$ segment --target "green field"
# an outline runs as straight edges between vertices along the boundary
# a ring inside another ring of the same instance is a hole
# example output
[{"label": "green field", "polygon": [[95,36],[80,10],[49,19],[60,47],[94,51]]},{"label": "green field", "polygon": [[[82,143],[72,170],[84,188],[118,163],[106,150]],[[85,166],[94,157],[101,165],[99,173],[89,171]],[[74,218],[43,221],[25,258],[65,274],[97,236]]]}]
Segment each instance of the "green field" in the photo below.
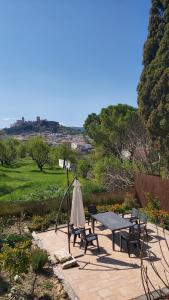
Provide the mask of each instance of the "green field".
[{"label": "green field", "polygon": [[[66,176],[65,171],[59,168],[53,168],[53,169],[46,167],[43,172],[40,172],[34,162],[30,158],[26,158],[16,162],[18,164],[13,167],[0,167],[0,201],[15,200],[19,200],[26,196],[31,194],[29,193],[35,193],[38,191],[47,189],[50,187],[61,187],[63,190],[66,186]],[[70,173],[70,179],[72,176]]]}]

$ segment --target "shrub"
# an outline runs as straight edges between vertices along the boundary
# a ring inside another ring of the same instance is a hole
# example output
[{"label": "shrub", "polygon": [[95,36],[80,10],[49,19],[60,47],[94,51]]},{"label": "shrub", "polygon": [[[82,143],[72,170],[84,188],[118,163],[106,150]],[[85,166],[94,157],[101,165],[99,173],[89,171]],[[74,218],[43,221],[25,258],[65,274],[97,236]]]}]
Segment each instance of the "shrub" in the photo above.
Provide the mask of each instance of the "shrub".
[{"label": "shrub", "polygon": [[84,159],[80,159],[78,162],[77,167],[77,171],[80,176],[84,178],[86,178],[88,174],[88,173],[90,170],[90,163],[89,159],[83,158]]},{"label": "shrub", "polygon": [[3,263],[3,268],[10,274],[10,278],[15,277],[13,276],[18,275],[23,273],[27,273],[29,269],[30,263],[30,252],[27,248],[27,245],[24,243],[20,244],[19,244],[14,248],[12,248],[7,245],[4,246],[3,251],[0,258],[2,265]]},{"label": "shrub", "polygon": [[157,197],[153,197],[150,193],[146,193],[145,196],[147,200],[147,208],[150,209],[156,210],[160,210],[161,206],[160,204],[160,200],[159,197],[155,196]]},{"label": "shrub", "polygon": [[48,261],[48,255],[46,250],[43,250],[39,248],[36,248],[32,251],[31,256],[31,262],[32,270],[36,273],[42,271],[43,268]]},{"label": "shrub", "polygon": [[26,244],[28,248],[31,244],[32,236],[28,234],[19,234],[13,233],[15,234],[11,234],[7,236],[3,239],[3,243],[5,243],[9,245],[11,247],[15,247],[16,245],[16,244],[25,242],[25,246]]},{"label": "shrub", "polygon": [[40,216],[36,215],[38,216],[33,216],[32,221],[33,222],[29,225],[29,229],[32,233],[32,231],[39,231],[46,230],[51,224],[55,223],[56,215],[56,213],[54,212],[49,214],[48,214],[45,216],[44,217]]},{"label": "shrub", "polygon": [[30,227],[28,227],[31,232],[34,231],[41,231],[42,229],[42,225],[44,221],[44,217],[40,216],[36,215],[38,216],[33,216],[31,225],[28,226]]}]

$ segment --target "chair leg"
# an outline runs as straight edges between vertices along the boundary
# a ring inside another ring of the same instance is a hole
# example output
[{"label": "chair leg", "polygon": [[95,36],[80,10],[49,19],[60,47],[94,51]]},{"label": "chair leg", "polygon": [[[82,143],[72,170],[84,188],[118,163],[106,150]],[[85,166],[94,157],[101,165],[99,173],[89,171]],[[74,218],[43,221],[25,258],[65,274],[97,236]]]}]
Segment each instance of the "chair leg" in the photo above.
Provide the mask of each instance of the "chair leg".
[{"label": "chair leg", "polygon": [[82,247],[83,241],[81,238],[80,245],[80,249]]},{"label": "chair leg", "polygon": [[77,235],[75,233],[74,237],[73,246],[75,246],[75,242],[76,242]]},{"label": "chair leg", "polygon": [[88,243],[86,240],[85,244],[85,248],[84,253],[86,254]]},{"label": "chair leg", "polygon": [[147,239],[149,237],[148,234],[147,225],[145,228]]},{"label": "chair leg", "polygon": [[120,238],[120,250],[122,253],[122,235]]},{"label": "chair leg", "polygon": [[130,246],[128,240],[127,242],[127,251],[130,258]]},{"label": "chair leg", "polygon": [[98,241],[98,237],[96,237],[97,246],[98,248],[98,252],[100,252],[99,242]]}]

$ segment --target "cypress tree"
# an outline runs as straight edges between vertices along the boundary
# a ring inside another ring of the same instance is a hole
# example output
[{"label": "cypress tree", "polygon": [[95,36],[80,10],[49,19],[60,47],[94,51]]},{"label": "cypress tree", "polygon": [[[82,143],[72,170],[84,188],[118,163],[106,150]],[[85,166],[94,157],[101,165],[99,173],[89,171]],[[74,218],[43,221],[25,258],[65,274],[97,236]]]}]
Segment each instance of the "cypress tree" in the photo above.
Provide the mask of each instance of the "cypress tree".
[{"label": "cypress tree", "polygon": [[150,15],[148,31],[148,36],[144,46],[143,63],[143,69],[138,87],[138,100],[139,110],[152,139],[155,145],[165,152],[169,152],[169,0],[152,0],[152,6],[150,11]]}]

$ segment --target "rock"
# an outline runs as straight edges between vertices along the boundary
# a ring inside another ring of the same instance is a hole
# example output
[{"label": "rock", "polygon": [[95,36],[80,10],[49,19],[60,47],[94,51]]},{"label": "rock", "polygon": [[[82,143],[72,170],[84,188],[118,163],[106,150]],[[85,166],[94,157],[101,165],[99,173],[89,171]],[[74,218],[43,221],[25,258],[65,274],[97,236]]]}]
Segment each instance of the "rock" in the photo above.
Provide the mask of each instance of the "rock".
[{"label": "rock", "polygon": [[25,233],[30,233],[30,231],[28,227],[26,225],[23,230]]},{"label": "rock", "polygon": [[55,252],[54,255],[55,259],[61,263],[64,263],[72,259],[72,257],[70,253],[64,249],[62,249],[60,250]]},{"label": "rock", "polygon": [[66,269],[71,268],[77,266],[78,266],[78,264],[75,258],[72,258],[72,259],[62,264],[62,269]]},{"label": "rock", "polygon": [[14,277],[14,281],[17,282],[19,282],[21,278],[20,277],[19,275],[15,275]]}]

